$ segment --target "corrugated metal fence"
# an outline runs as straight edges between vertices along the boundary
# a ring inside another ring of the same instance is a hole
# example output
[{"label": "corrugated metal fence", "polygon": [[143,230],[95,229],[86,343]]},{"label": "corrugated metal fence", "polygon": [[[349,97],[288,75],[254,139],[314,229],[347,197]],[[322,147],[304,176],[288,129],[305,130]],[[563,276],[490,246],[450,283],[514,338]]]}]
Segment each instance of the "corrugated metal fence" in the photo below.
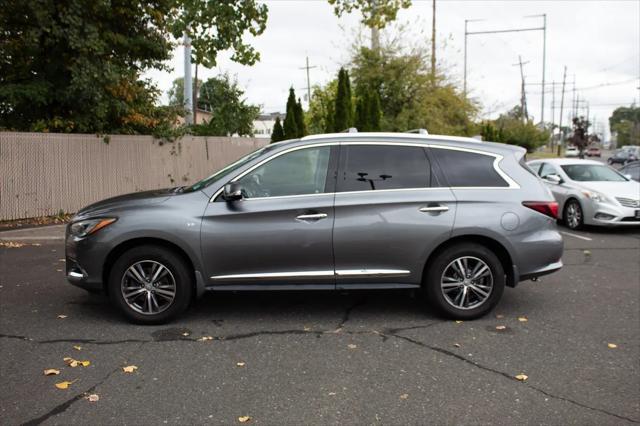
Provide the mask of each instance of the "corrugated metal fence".
[{"label": "corrugated metal fence", "polygon": [[227,164],[268,143],[268,139],[213,137],[185,137],[174,142],[162,142],[150,136],[111,135],[108,143],[103,142],[103,137],[94,135],[8,132],[0,132],[0,220],[16,219],[56,214],[61,211],[74,212],[85,205],[114,195],[150,189],[189,184],[209,175]]}]

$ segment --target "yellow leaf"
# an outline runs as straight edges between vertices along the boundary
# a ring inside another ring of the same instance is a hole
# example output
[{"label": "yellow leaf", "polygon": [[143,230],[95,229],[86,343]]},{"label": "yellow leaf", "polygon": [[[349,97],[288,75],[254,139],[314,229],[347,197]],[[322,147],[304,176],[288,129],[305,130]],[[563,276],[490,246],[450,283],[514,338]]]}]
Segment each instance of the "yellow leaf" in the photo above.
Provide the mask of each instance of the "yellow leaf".
[{"label": "yellow leaf", "polygon": [[519,318],[518,316],[518,321],[522,322],[526,322],[529,320],[524,316],[520,316]]},{"label": "yellow leaf", "polygon": [[251,419],[251,417],[249,416],[241,416],[237,418],[240,423],[246,423],[250,421]]},{"label": "yellow leaf", "polygon": [[350,349],[356,349],[357,347],[357,345],[353,344],[349,344],[348,347]]},{"label": "yellow leaf", "polygon": [[74,382],[64,381],[62,382],[56,383],[55,386],[59,389],[66,389]]},{"label": "yellow leaf", "polygon": [[67,315],[66,315],[60,314],[62,315],[58,315],[57,318],[59,319],[63,319],[67,318]]},{"label": "yellow leaf", "polygon": [[79,351],[83,348],[82,347],[77,345],[75,346],[73,346],[73,348]]},{"label": "yellow leaf", "polygon": [[44,373],[45,376],[55,375],[59,375],[60,373],[60,371],[56,369],[45,369],[43,373]]},{"label": "yellow leaf", "polygon": [[204,336],[198,339],[197,340],[202,342],[207,341],[213,340],[213,337],[211,336]]},{"label": "yellow leaf", "polygon": [[138,367],[134,365],[129,365],[131,366],[126,366],[122,368],[125,373],[133,373],[136,369],[137,371]]},{"label": "yellow leaf", "polygon": [[454,343],[453,346],[457,348],[459,348],[462,346],[458,343]]},{"label": "yellow leaf", "polygon": [[456,324],[460,324],[464,322],[461,320],[456,320],[455,322]]},{"label": "yellow leaf", "polygon": [[617,348],[617,344],[611,343],[609,343],[607,344],[608,348],[613,349]]},{"label": "yellow leaf", "polygon": [[305,326],[303,327],[304,331],[311,331],[311,328],[307,326]]},{"label": "yellow leaf", "polygon": [[505,330],[506,328],[507,327],[503,325],[499,325],[495,327],[497,331],[498,330]]},{"label": "yellow leaf", "polygon": [[191,334],[187,332],[183,332],[185,333],[182,333],[182,336],[186,337],[190,335]]},{"label": "yellow leaf", "polygon": [[245,366],[245,362],[238,362],[235,364],[239,367],[241,367]]},{"label": "yellow leaf", "polygon": [[86,399],[90,402],[97,402],[99,399],[99,395],[95,394],[92,394],[86,397]]},{"label": "yellow leaf", "polygon": [[528,378],[528,376],[522,373],[515,376],[516,379],[523,382],[527,380]]},{"label": "yellow leaf", "polygon": [[84,367],[86,367],[90,365],[90,361],[86,360],[84,361],[79,361],[79,364],[83,366]]},{"label": "yellow leaf", "polygon": [[401,396],[400,394],[400,399],[406,400],[407,399],[409,395],[407,394],[402,394]]}]

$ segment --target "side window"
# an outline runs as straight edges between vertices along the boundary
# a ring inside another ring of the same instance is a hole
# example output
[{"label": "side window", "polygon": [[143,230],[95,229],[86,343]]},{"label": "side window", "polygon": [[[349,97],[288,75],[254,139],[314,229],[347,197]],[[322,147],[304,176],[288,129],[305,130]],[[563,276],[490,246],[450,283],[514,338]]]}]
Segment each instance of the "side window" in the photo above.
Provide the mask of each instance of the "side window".
[{"label": "side window", "polygon": [[632,180],[633,179],[637,181],[640,181],[640,166],[635,166],[633,167],[629,167],[625,172],[625,174],[628,174],[632,176]]},{"label": "side window", "polygon": [[551,165],[548,163],[543,163],[543,164],[539,172],[540,177],[543,178],[551,174],[557,174],[557,170]]},{"label": "side window", "polygon": [[539,174],[540,168],[542,164],[543,163],[534,163],[532,164],[527,164],[527,165],[536,175],[537,177]]},{"label": "side window", "polygon": [[285,196],[324,193],[325,191],[331,147],[325,146],[321,147],[299,149],[279,156],[265,163],[238,180],[243,189],[245,198]]},{"label": "side window", "polygon": [[433,148],[429,151],[434,155],[448,182],[451,187],[509,187],[508,183],[497,173],[493,166],[495,159],[493,156],[449,149],[437,148]]},{"label": "side window", "polygon": [[422,147],[383,145],[344,145],[341,149],[341,174],[338,179],[338,192],[397,189],[418,188],[425,188],[430,186],[431,174],[430,165],[425,151]]}]

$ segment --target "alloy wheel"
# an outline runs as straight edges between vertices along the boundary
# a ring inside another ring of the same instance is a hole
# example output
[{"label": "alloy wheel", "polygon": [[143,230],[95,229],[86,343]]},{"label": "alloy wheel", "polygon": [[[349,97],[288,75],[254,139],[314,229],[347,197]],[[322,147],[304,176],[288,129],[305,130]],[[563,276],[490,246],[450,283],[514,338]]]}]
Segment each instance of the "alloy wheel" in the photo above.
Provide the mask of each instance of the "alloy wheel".
[{"label": "alloy wheel", "polygon": [[578,228],[580,224],[582,219],[582,214],[580,206],[574,202],[567,205],[566,217],[566,221],[569,228],[573,229]]},{"label": "alloy wheel", "polygon": [[451,305],[457,309],[468,310],[476,308],[484,304],[489,298],[493,289],[493,276],[491,270],[487,264],[479,258],[468,256],[464,256],[453,260],[445,269],[441,278],[441,290],[445,300]]},{"label": "alloy wheel", "polygon": [[125,302],[132,310],[144,315],[154,315],[164,311],[169,308],[174,301],[176,294],[176,282],[174,277],[170,270],[164,265],[159,262],[151,260],[143,260],[133,264],[126,269],[121,281],[121,292]]}]

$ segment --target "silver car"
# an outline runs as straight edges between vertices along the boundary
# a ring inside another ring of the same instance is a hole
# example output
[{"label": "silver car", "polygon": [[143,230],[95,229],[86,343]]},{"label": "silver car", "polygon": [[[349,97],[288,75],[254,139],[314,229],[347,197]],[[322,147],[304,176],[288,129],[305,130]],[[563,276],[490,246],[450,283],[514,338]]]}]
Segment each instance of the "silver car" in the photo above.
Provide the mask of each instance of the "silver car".
[{"label": "silver car", "polygon": [[190,186],[131,194],[102,201],[80,210],[68,226],[66,238],[67,276],[71,283],[91,291],[104,291],[130,320],[141,323],[163,323],[183,311],[193,299],[207,291],[290,290],[418,289],[438,311],[451,318],[472,319],[486,314],[498,303],[505,288],[555,271],[562,267],[563,242],[556,228],[557,204],[547,188],[524,163],[525,149],[463,138],[417,134],[372,133],[344,133],[314,136],[269,145],[245,157],[209,177]]},{"label": "silver car", "polygon": [[558,202],[559,206],[559,216],[570,229],[577,229],[585,225],[622,226],[640,225],[640,183],[630,179],[612,168],[596,161],[573,159],[550,159],[532,161],[527,163],[546,183]]}]

